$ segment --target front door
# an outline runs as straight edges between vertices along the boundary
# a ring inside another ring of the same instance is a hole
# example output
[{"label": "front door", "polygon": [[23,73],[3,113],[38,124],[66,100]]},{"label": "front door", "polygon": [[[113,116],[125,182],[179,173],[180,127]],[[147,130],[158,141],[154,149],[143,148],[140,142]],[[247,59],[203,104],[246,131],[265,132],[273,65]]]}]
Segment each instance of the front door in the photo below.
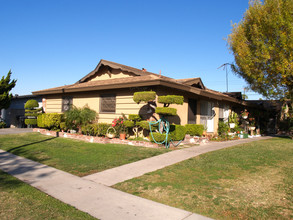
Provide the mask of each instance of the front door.
[{"label": "front door", "polygon": [[203,124],[206,128],[208,133],[209,132],[214,132],[214,119],[215,113],[213,109],[215,103],[206,101],[201,101],[200,104],[201,109],[200,124]]}]

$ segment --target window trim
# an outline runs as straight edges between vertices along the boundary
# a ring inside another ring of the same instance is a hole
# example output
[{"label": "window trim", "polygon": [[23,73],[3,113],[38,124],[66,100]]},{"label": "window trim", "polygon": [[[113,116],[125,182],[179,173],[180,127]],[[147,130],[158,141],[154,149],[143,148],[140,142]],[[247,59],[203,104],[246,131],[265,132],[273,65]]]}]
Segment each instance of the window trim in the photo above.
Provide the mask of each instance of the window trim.
[{"label": "window trim", "polygon": [[[104,114],[116,114],[116,104],[117,106],[116,97],[117,97],[116,94],[102,94],[104,95],[100,95],[100,101],[99,105],[100,103],[99,108],[99,113]],[[103,102],[103,98],[105,97],[114,97],[115,99],[115,104],[114,109],[115,107],[114,111],[108,112],[106,112],[102,111]]]}]

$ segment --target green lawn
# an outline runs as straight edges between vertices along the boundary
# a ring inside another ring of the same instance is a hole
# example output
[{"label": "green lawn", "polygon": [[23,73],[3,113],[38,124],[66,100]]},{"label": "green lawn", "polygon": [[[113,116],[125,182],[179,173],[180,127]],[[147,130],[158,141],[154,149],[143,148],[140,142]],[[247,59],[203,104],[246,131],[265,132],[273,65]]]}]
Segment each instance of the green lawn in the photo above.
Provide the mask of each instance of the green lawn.
[{"label": "green lawn", "polygon": [[265,140],[237,146],[205,154],[188,160],[125,182],[113,186],[116,188],[142,197],[170,205],[217,219],[293,219],[293,140],[284,138],[276,138]]},{"label": "green lawn", "polygon": [[33,220],[38,219],[42,220],[45,219],[82,219],[80,220],[89,219],[95,219],[95,218],[85,213],[78,210],[73,207],[63,203],[58,200],[51,197],[9,175],[5,173],[0,170],[0,219],[4,220],[19,219]]},{"label": "green lawn", "polygon": [[11,153],[28,158],[32,160],[36,161],[79,176],[83,176],[125,164],[133,162],[167,152],[169,150],[163,149],[157,149],[125,145],[113,144],[103,144],[91,143],[58,137],[60,138],[57,138],[39,134],[40,133],[24,133],[26,134],[6,135],[0,135],[0,148]]}]

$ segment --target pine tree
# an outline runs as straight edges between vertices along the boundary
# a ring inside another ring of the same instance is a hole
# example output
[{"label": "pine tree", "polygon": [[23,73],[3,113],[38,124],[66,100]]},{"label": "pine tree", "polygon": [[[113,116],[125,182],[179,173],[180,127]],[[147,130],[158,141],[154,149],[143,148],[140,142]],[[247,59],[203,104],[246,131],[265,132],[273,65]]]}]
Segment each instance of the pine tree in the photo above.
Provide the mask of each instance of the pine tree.
[{"label": "pine tree", "polygon": [[11,89],[15,87],[16,83],[17,80],[13,79],[11,82],[11,77],[10,79],[12,73],[11,70],[10,70],[5,78],[4,79],[4,75],[0,81],[0,109],[5,109],[9,108],[12,96],[13,95],[8,93],[12,90]]}]

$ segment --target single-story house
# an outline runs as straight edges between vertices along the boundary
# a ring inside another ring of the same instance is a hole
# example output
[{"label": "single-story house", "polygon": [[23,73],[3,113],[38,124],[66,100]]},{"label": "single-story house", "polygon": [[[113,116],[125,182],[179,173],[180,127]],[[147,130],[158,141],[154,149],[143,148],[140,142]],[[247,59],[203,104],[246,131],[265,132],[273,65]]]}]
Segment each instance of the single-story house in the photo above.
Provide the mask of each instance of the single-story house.
[{"label": "single-story house", "polygon": [[119,117],[123,113],[127,116],[130,114],[139,114],[145,103],[136,104],[133,100],[133,93],[139,91],[154,91],[159,95],[180,95],[184,96],[184,105],[171,105],[170,107],[177,108],[178,117],[174,117],[170,120],[180,125],[191,124],[204,124],[207,128],[207,132],[212,133],[217,133],[219,119],[227,120],[230,110],[243,110],[251,104],[242,99],[241,93],[222,93],[206,88],[200,78],[176,79],[170,78],[162,75],[149,72],[144,69],[139,69],[105,60],[101,60],[95,69],[72,85],[67,85],[33,92],[33,95],[37,95],[43,97],[43,108],[46,113],[61,113],[69,109],[71,105],[78,107],[88,106],[99,114],[99,122],[111,123],[113,119]]}]

